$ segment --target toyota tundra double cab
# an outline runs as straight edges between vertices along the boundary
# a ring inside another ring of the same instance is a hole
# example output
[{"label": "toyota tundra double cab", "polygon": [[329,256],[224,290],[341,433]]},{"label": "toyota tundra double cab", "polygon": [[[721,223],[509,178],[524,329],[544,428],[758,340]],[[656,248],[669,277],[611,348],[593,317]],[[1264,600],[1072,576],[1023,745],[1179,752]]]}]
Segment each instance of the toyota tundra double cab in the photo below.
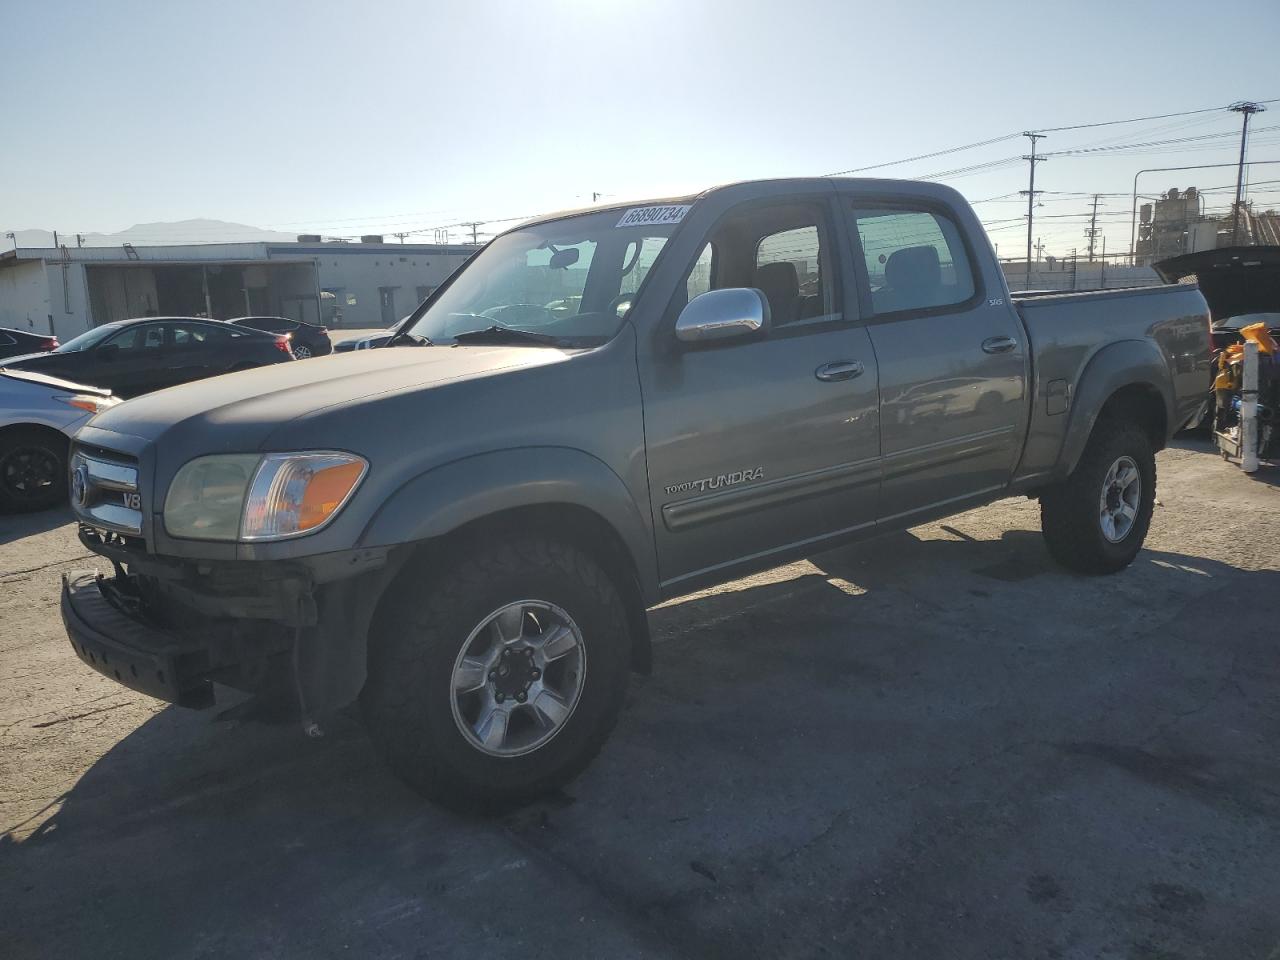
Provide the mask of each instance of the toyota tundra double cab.
[{"label": "toyota tundra double cab", "polygon": [[60,609],[74,650],[91,667],[138,691],[191,707],[209,706],[217,683],[254,692],[285,691],[312,731],[332,711],[358,700],[372,741],[395,772],[427,796],[459,808],[511,806],[563,784],[585,768],[615,725],[631,671],[650,668],[646,609],[661,601],[829,548],[1015,496],[1038,497],[1047,549],[1064,567],[1087,575],[1120,571],[1139,552],[1153,514],[1157,452],[1203,403],[1210,346],[1207,308],[1195,285],[1014,298],[975,214],[956,192],[938,184],[862,179],[799,179],[733,184],[692,196],[557,215],[520,225],[490,242],[400,325],[388,347],[238,373],[163,391],[102,412],[77,432],[71,454],[71,499],[84,544],[103,559],[103,571],[66,580]]}]

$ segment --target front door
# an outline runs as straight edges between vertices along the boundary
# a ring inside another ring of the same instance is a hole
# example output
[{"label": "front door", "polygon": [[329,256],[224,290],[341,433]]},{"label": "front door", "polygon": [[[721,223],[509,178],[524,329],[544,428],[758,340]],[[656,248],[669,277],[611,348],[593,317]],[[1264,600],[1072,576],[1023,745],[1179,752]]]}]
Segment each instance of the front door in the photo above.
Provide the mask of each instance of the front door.
[{"label": "front door", "polygon": [[388,328],[396,324],[399,319],[396,314],[395,297],[397,287],[379,287],[381,320],[384,328]]},{"label": "front door", "polygon": [[118,395],[129,398],[166,386],[167,356],[164,325],[156,322],[129,324],[121,331],[94,349],[91,384],[109,388]]},{"label": "front door", "polygon": [[862,255],[872,315],[869,331],[879,366],[880,418],[884,468],[880,513],[881,522],[897,524],[993,497],[1009,482],[1021,447],[1027,412],[1025,400],[1027,344],[1015,312],[1000,292],[987,294],[953,215],[945,207],[853,197],[843,200]]},{"label": "front door", "polygon": [[[713,230],[687,275],[685,295],[668,310],[660,333],[668,346],[640,365],[652,508],[663,589],[673,594],[739,565],[764,567],[772,556],[818,547],[834,535],[874,525],[879,478],[876,365],[867,330],[858,319],[856,299],[844,296],[851,283],[843,268],[830,203],[824,198],[751,204],[731,211]],[[763,291],[770,306],[770,330],[756,338],[695,345],[675,342],[673,327],[683,301],[707,290],[751,286]]]}]

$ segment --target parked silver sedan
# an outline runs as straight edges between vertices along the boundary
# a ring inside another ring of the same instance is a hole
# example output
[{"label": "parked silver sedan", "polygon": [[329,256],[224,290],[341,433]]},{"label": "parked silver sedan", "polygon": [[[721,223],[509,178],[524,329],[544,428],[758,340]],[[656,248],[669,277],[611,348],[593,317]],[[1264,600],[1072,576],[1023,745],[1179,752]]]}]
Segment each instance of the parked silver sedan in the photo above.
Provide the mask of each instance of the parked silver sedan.
[{"label": "parked silver sedan", "polygon": [[82,385],[26,371],[0,369],[0,511],[27,511],[44,509],[65,501],[67,494],[67,459],[70,436],[86,421],[98,412],[122,402],[107,390]]}]

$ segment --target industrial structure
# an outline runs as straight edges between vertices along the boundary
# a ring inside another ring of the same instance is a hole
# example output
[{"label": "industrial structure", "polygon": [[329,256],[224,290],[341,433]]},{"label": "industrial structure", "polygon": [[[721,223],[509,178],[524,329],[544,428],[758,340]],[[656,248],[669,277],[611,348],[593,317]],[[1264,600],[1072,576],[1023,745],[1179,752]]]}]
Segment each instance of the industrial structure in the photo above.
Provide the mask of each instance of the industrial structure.
[{"label": "industrial structure", "polygon": [[1140,205],[1134,258],[1137,265],[1146,265],[1176,256],[1229,246],[1275,245],[1280,242],[1280,215],[1273,210],[1256,213],[1251,202],[1243,201],[1238,205],[1233,203],[1226,214],[1206,214],[1203,195],[1194,186],[1181,190],[1174,187],[1155,200]]},{"label": "industrial structure", "polygon": [[0,254],[0,325],[56,336],[65,341],[105,322],[151,315],[207,316],[218,320],[247,315],[276,315],[339,328],[384,328],[404,317],[478,249],[468,245],[384,243],[382,236],[367,236],[358,243],[322,242],[318,237],[303,235],[294,243],[244,243],[156,246],[21,248]]}]

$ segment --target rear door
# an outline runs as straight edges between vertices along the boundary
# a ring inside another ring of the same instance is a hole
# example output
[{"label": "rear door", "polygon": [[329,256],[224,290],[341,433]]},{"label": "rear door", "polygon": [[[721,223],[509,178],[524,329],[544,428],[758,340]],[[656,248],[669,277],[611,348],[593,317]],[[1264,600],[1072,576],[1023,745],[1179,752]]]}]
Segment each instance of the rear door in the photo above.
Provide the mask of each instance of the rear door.
[{"label": "rear door", "polygon": [[880,506],[881,522],[909,522],[913,516],[949,511],[969,500],[989,499],[1009,482],[1020,451],[1026,418],[1027,346],[1020,323],[1001,290],[988,294],[972,246],[967,243],[954,211],[939,202],[853,194],[842,199],[864,291],[864,305],[872,320],[868,328],[878,364],[883,477]]},{"label": "rear door", "polygon": [[167,353],[168,378],[170,383],[182,383],[200,379],[221,372],[228,366],[226,358],[234,327],[225,327],[193,321],[189,322],[176,322],[169,325],[170,337]]},{"label": "rear door", "polygon": [[[653,354],[640,360],[650,487],[663,588],[673,594],[736,565],[761,566],[772,556],[814,548],[830,537],[874,525],[879,476],[875,362],[868,334],[859,316],[852,279],[843,268],[836,214],[830,194],[751,202],[731,208],[702,234],[707,238],[686,268],[681,292],[664,315]],[[676,342],[673,326],[683,304],[707,289],[755,286],[767,295],[773,324],[765,337],[702,344]]]}]

